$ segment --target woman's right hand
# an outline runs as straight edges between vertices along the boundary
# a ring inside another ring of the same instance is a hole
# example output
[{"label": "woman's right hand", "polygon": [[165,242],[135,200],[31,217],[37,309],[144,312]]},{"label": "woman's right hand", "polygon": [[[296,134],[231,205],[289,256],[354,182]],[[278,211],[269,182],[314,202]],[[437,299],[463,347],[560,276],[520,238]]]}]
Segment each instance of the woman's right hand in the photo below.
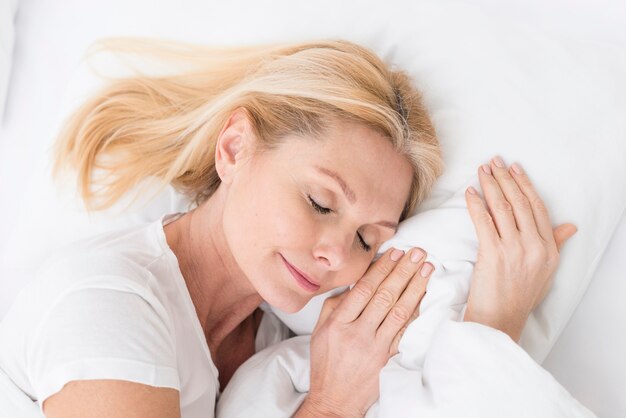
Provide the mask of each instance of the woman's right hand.
[{"label": "woman's right hand", "polygon": [[432,264],[425,262],[426,253],[417,247],[404,254],[401,250],[391,248],[378,260],[374,263],[352,289],[325,301],[320,317],[311,337],[311,371],[310,392],[295,417],[320,416],[363,417],[369,408],[378,399],[379,383],[379,373],[390,357],[397,353],[398,344],[404,330],[418,314],[419,305],[425,293],[428,280],[434,269]]}]

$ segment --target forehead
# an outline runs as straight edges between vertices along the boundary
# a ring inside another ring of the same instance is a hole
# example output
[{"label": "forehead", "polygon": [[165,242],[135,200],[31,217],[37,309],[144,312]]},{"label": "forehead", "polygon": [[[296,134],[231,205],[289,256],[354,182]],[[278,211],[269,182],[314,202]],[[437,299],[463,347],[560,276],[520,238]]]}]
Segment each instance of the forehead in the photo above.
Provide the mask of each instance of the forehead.
[{"label": "forehead", "polygon": [[290,171],[320,178],[328,177],[332,183],[335,172],[354,194],[354,207],[365,208],[379,208],[388,215],[396,212],[399,217],[407,199],[413,175],[413,168],[406,157],[395,150],[391,141],[375,130],[364,125],[345,121],[332,126],[320,137],[311,138],[307,137],[289,136],[278,149],[278,157],[283,159]]}]

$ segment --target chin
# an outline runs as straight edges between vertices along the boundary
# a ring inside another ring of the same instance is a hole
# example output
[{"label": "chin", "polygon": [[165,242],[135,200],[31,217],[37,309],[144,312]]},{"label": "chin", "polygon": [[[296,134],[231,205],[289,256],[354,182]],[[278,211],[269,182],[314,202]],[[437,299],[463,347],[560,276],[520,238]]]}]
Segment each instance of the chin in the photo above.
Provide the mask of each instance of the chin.
[{"label": "chin", "polygon": [[259,286],[256,286],[256,290],[264,301],[273,307],[285,313],[294,313],[301,310],[311,299],[314,295],[301,290],[294,286],[290,286],[290,283],[285,283],[281,280],[274,281],[272,280],[263,279],[258,282]]},{"label": "chin", "polygon": [[305,289],[301,287],[291,275],[283,263],[281,256],[277,253],[276,265],[275,263],[268,269],[256,268],[256,272],[264,271],[263,273],[250,277],[252,283],[256,290],[264,301],[273,307],[285,313],[294,313],[300,311],[318,292]]},{"label": "chin", "polygon": [[[282,289],[282,292],[269,292],[272,294],[266,295],[261,295],[265,301],[273,307],[285,313],[295,313],[304,308],[311,298],[302,295],[290,290]],[[280,295],[276,293],[281,293]]]}]

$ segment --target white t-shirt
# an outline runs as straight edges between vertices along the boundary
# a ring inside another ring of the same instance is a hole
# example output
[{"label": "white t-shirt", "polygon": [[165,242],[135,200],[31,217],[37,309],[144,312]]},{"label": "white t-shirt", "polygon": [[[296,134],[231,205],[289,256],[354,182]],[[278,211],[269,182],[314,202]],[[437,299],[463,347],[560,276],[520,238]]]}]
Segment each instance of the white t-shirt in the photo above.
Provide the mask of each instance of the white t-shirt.
[{"label": "white t-shirt", "polygon": [[[173,388],[179,391],[182,418],[213,417],[219,389],[218,371],[213,362],[199,321],[175,256],[167,244],[163,226],[182,214],[165,215],[151,224],[105,234],[73,244],[49,261],[35,280],[22,291],[0,325],[0,370],[27,396],[41,406],[45,399],[62,389],[65,384],[73,380],[106,379],[126,380],[153,386]],[[266,312],[261,323],[256,342],[256,350],[287,337],[289,332],[274,316]]]}]

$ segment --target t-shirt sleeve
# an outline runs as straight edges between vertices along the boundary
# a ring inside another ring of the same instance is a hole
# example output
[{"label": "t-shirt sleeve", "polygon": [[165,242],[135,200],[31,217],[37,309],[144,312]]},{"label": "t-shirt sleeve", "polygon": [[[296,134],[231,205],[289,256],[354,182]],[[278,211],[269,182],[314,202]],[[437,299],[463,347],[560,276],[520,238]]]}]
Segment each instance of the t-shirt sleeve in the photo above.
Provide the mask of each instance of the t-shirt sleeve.
[{"label": "t-shirt sleeve", "polygon": [[179,379],[176,367],[176,357],[174,340],[165,309],[156,301],[130,290],[107,288],[87,288],[67,292],[55,302],[32,332],[28,357],[27,372],[40,405],[50,396],[59,391],[70,381],[79,380],[108,379],[129,381],[157,387],[167,387],[180,390]]}]

